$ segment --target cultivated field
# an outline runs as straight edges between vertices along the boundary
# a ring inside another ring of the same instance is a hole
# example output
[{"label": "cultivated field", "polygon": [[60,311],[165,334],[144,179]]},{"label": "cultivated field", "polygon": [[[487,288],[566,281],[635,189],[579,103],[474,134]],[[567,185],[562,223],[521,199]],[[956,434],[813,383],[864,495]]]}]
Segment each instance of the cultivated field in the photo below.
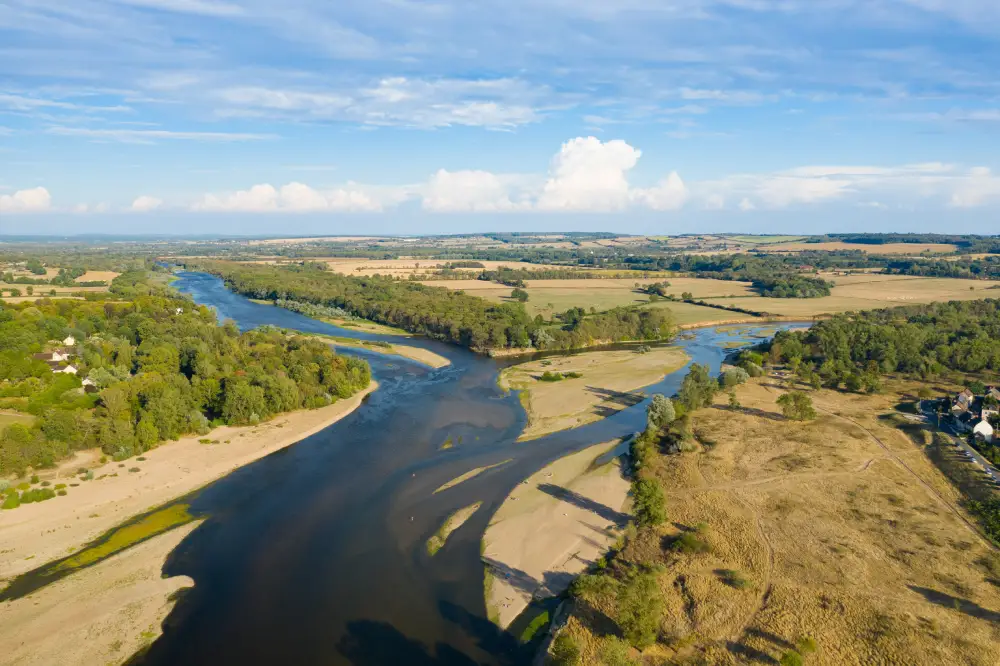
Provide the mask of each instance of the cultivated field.
[{"label": "cultivated field", "polygon": [[768,253],[788,252],[793,253],[807,251],[826,251],[859,250],[871,254],[881,254],[918,255],[924,252],[943,254],[957,251],[957,246],[951,244],[915,243],[890,243],[878,245],[867,244],[837,242],[810,243],[798,242],[770,245],[766,248]]},{"label": "cultivated field", "polygon": [[78,282],[105,281],[109,283],[121,274],[113,271],[88,271],[75,280]]},{"label": "cultivated field", "polygon": [[[521,391],[520,395],[528,416],[528,424],[521,436],[522,440],[534,439],[549,433],[580,426],[611,415],[642,400],[642,395],[635,390],[652,384],[687,363],[688,355],[676,348],[658,348],[643,354],[634,351],[606,351],[588,352],[565,357],[557,357],[515,365],[502,371],[500,382],[502,387]],[[554,382],[540,381],[540,376],[546,371],[557,373],[579,372],[582,376]]]},{"label": "cultivated field", "polygon": [[[931,462],[924,444],[930,437],[908,437],[882,416],[891,413],[900,393],[864,397],[825,390],[812,393],[820,416],[808,423],[785,422],[774,402],[782,390],[767,379],[741,387],[737,393],[742,409],[730,410],[724,397],[693,416],[698,451],[657,458],[656,471],[667,493],[668,522],[657,531],[642,533],[619,556],[622,560],[660,566],[659,585],[667,604],[658,642],[645,651],[643,663],[774,664],[803,637],[812,637],[819,648],[805,659],[808,665],[896,664],[910,666],[949,664],[994,666],[1000,653],[1000,558],[959,507],[958,491]],[[565,630],[583,646],[582,665],[599,665],[598,652],[613,627],[606,619],[616,615],[614,595],[599,596],[579,607]],[[672,546],[686,532],[690,543],[705,547],[677,550]]]},{"label": "cultivated field", "polygon": [[996,297],[998,291],[989,289],[997,283],[992,282],[946,278],[932,278],[889,276],[851,276],[831,278],[837,283],[828,297],[806,299],[784,299],[757,297],[713,299],[713,303],[728,305],[785,316],[810,318],[815,315],[876,309],[903,305],[955,300],[971,300]]}]

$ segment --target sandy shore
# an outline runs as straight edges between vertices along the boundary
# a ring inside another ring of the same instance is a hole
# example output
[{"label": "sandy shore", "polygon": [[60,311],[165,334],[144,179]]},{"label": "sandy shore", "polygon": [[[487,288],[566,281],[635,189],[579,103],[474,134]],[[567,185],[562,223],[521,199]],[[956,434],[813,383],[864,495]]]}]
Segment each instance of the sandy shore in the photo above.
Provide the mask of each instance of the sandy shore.
[{"label": "sandy shore", "polygon": [[617,537],[616,526],[629,517],[621,511],[627,501],[630,483],[623,475],[617,458],[599,467],[593,467],[594,462],[620,444],[616,441],[597,445],[558,460],[533,475],[512,492],[494,515],[484,535],[483,557],[493,582],[487,584],[486,599],[490,618],[505,628],[527,607],[533,597],[555,596],[567,588],[574,577],[582,572],[604,553]]},{"label": "sandy shore", "polygon": [[358,340],[340,339],[342,338],[332,339],[323,335],[323,340],[338,348],[351,348],[364,349],[371,352],[396,355],[413,360],[436,369],[448,366],[452,363],[445,357],[425,349],[406,345],[395,344],[377,345]]},{"label": "sandy shore", "polygon": [[162,622],[175,604],[168,598],[178,590],[192,585],[194,581],[185,576],[162,578],[161,571],[166,557],[200,522],[189,524],[153,538],[97,564],[47,586],[27,597],[0,604],[0,655],[7,666],[85,666],[121,663],[160,635]]},{"label": "sandy shore", "polygon": [[[521,436],[521,440],[534,439],[550,433],[594,422],[641,401],[644,396],[636,390],[662,380],[668,374],[684,366],[690,358],[677,347],[661,347],[642,354],[632,350],[594,351],[527,362],[504,369],[500,379],[500,387],[521,391],[520,397],[528,415],[528,424]],[[580,377],[554,382],[541,381],[539,377],[546,371],[553,373],[580,373]]]},{"label": "sandy shore", "polygon": [[[240,467],[316,433],[354,411],[365,396],[378,387],[374,380],[368,388],[352,397],[323,408],[289,413],[257,426],[217,428],[205,437],[193,436],[166,443],[144,454],[141,462],[134,459],[94,466],[95,452],[84,452],[41,476],[55,483],[79,483],[78,487],[69,487],[67,496],[0,512],[0,580],[11,578],[76,550],[88,542],[131,517],[206,485]],[[80,466],[93,470],[94,480],[80,482],[74,474]],[[199,439],[208,439],[214,443],[201,443]],[[139,472],[128,472],[132,468],[139,468]]]}]

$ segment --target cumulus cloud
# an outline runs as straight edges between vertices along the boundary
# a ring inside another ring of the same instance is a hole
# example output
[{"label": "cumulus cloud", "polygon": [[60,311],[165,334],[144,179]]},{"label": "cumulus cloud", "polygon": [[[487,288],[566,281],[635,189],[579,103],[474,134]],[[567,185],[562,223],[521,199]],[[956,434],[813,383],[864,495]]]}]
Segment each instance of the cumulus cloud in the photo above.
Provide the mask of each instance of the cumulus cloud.
[{"label": "cumulus cloud", "polygon": [[287,212],[346,211],[378,211],[382,209],[381,203],[363,190],[351,183],[344,187],[325,191],[321,191],[301,183],[293,182],[285,185],[279,189],[270,184],[257,184],[248,189],[224,194],[206,194],[190,208],[196,211],[219,212],[270,212],[283,211]]},{"label": "cumulus cloud", "polygon": [[675,171],[653,188],[633,190],[632,195],[633,200],[653,210],[663,211],[681,209],[687,201],[689,194],[688,190],[678,173]]},{"label": "cumulus cloud", "polygon": [[549,178],[538,201],[538,208],[544,210],[591,211],[611,211],[624,209],[630,203],[630,189],[626,175],[636,164],[642,152],[621,140],[603,142],[594,137],[579,137],[566,142],[552,161]]},{"label": "cumulus cloud", "polygon": [[486,212],[509,211],[519,207],[510,199],[510,180],[487,171],[469,170],[452,172],[441,169],[430,178],[423,196],[422,206],[426,210],[441,212]]},{"label": "cumulus cloud", "polygon": [[11,195],[0,195],[0,212],[23,213],[48,211],[51,206],[51,196],[46,188],[40,186],[35,188],[16,191]]},{"label": "cumulus cloud", "polygon": [[162,206],[163,202],[161,199],[146,195],[141,195],[132,202],[130,209],[133,212],[141,213],[150,212],[155,210]]}]

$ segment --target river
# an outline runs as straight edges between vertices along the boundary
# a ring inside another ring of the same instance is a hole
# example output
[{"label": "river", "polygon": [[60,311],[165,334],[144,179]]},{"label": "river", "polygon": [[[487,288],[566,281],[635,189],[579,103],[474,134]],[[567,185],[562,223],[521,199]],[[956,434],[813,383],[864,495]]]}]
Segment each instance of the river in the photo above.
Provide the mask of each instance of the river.
[{"label": "river", "polygon": [[[513,487],[546,464],[570,452],[644,428],[645,402],[599,422],[525,443],[515,441],[527,421],[516,395],[504,393],[496,383],[502,363],[444,343],[420,338],[403,340],[338,328],[280,308],[255,303],[229,292],[217,277],[183,272],[174,286],[246,329],[264,325],[366,339],[384,339],[428,348],[452,361],[450,366],[436,370],[397,357],[351,351],[368,359],[380,386],[355,413],[303,441],[238,470],[194,494],[191,510],[209,518],[169,556],[164,574],[191,576],[196,585],[183,595],[165,623],[163,635],[134,663],[152,666],[316,664],[368,666],[399,665],[501,665],[526,663],[523,649],[486,619],[479,543],[490,517]],[[677,343],[696,361],[717,369],[735,335],[701,328]],[[453,510],[477,502],[483,505],[431,559],[424,544]],[[507,460],[512,461],[436,495],[434,489],[469,470]],[[682,368],[645,392],[674,394],[686,372]],[[443,451],[442,444],[449,439],[456,445]]]}]

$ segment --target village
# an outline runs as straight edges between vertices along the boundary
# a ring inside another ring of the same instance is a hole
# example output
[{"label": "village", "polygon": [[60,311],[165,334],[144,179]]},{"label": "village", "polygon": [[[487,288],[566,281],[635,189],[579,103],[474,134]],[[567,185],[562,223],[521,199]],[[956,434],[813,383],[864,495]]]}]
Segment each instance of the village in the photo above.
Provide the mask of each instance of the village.
[{"label": "village", "polygon": [[992,445],[997,430],[1000,426],[1000,388],[973,384],[958,393],[952,401],[949,411],[953,421],[953,425],[958,433],[970,433],[973,440]]}]

